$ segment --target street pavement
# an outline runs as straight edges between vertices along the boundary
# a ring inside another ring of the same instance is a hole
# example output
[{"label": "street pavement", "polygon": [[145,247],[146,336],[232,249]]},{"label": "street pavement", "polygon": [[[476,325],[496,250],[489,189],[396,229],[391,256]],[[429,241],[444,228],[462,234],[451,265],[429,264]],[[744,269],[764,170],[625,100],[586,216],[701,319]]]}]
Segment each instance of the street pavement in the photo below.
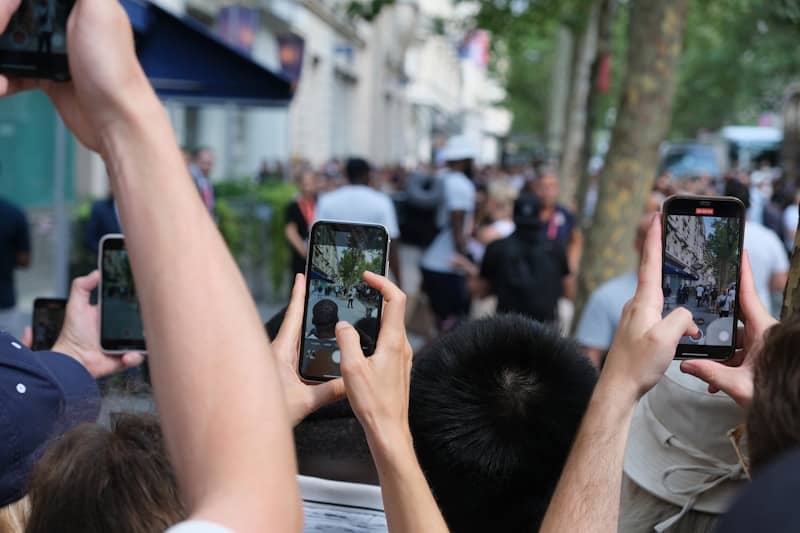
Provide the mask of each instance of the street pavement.
[{"label": "street pavement", "polygon": [[[709,325],[714,321],[720,318],[718,314],[714,312],[707,307],[697,307],[695,297],[691,296],[688,303],[676,306],[673,302],[669,310],[670,312],[677,307],[683,307],[687,309],[692,313],[695,323],[697,323],[705,338],[706,332]],[[694,342],[688,337],[683,337],[680,343],[690,344]]]}]

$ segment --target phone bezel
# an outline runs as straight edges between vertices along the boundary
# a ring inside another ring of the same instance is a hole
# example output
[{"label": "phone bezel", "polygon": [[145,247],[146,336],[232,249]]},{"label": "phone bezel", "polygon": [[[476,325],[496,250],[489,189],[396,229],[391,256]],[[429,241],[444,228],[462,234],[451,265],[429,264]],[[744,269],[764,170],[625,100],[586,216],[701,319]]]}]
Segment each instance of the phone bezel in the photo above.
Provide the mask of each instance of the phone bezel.
[{"label": "phone bezel", "polygon": [[109,339],[103,338],[103,323],[105,319],[103,300],[103,282],[104,278],[103,259],[105,250],[126,250],[124,236],[120,234],[107,234],[101,238],[98,257],[98,269],[100,273],[100,281],[98,289],[98,308],[100,319],[99,338],[100,346],[104,353],[111,354],[122,354],[133,351],[142,353],[146,353],[146,343],[144,339]]},{"label": "phone bezel", "polygon": [[[303,364],[305,357],[305,327],[309,310],[310,284],[311,280],[309,274],[314,250],[316,229],[321,226],[332,226],[334,231],[352,231],[352,228],[370,228],[382,231],[384,238],[384,260],[382,266],[382,270],[379,274],[385,276],[388,268],[389,253],[391,240],[389,233],[385,226],[378,224],[366,224],[326,220],[315,221],[309,230],[309,242],[305,276],[305,291],[304,306],[300,337],[300,350],[298,360],[298,373],[304,381],[313,382],[325,382],[341,377],[331,375],[319,376],[306,375],[303,371]],[[383,299],[381,295],[381,303],[378,307],[377,313],[378,327],[378,335],[376,339],[376,345],[380,334],[380,324],[382,317]]]},{"label": "phone bezel", "polygon": [[[665,200],[662,210],[662,274],[666,256],[667,217],[671,215],[727,217],[737,217],[739,222],[739,268],[737,269],[736,294],[732,316],[734,325],[732,336],[732,342],[730,346],[717,346],[686,344],[678,344],[674,357],[676,359],[705,359],[723,361],[730,359],[734,355],[737,343],[739,312],[739,300],[741,292],[741,265],[742,261],[746,215],[746,209],[743,203],[737,198],[681,195],[674,195]],[[714,208],[714,215],[696,215],[696,208]]]},{"label": "phone bezel", "polygon": [[[37,332],[38,331],[36,318],[38,313],[42,310],[48,311],[54,309],[58,309],[66,313],[67,300],[62,298],[36,298],[33,303],[33,310],[31,318],[32,344],[31,349],[35,351],[44,350],[49,350],[52,348],[52,344],[47,347],[41,347],[36,344]],[[60,328],[59,329],[63,328],[64,317]],[[57,339],[57,336],[53,341],[54,344]]]}]

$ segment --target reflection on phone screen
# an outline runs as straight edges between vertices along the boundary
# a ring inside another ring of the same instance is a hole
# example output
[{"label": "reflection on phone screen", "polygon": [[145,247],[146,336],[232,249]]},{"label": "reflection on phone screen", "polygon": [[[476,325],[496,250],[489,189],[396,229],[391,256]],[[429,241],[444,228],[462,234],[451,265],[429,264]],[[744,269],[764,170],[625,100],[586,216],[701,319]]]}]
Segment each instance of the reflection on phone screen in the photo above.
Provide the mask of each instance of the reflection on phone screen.
[{"label": "reflection on phone screen", "polygon": [[382,301],[381,295],[362,280],[362,273],[368,271],[383,274],[385,270],[386,256],[386,235],[381,228],[354,226],[347,231],[337,231],[336,227],[328,225],[317,225],[315,229],[308,277],[309,288],[306,318],[303,330],[304,340],[303,345],[302,372],[303,376],[334,377],[341,375],[340,368],[341,354],[335,338],[335,327],[338,321],[346,321],[352,324],[359,333],[362,349],[366,355],[371,355],[374,351],[378,333]]},{"label": "reflection on phone screen", "polygon": [[21,4],[10,21],[5,31],[0,37],[0,50],[45,54],[66,54],[66,23],[71,6],[70,2],[51,0],[22,0]]},{"label": "reflection on phone screen", "polygon": [[105,248],[103,254],[102,305],[101,336],[104,341],[104,346],[110,349],[118,348],[123,349],[137,343],[144,343],[143,328],[138,301],[127,251],[123,249],[111,249]]},{"label": "reflection on phone screen", "polygon": [[679,307],[684,307],[691,311],[701,333],[697,338],[683,337],[680,344],[716,346],[732,346],[734,337],[737,283],[740,263],[739,250],[740,237],[739,232],[740,225],[738,217],[701,216],[693,215],[666,215],[664,269],[663,273],[664,315]]}]

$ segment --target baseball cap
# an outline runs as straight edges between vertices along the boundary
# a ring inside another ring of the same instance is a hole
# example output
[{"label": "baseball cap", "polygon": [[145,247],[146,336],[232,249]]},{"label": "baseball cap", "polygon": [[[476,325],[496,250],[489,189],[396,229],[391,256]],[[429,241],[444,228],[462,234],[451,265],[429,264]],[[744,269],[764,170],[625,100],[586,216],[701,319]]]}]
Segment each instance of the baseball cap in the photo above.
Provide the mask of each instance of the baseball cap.
[{"label": "baseball cap", "polygon": [[725,515],[718,523],[715,532],[735,533],[739,532],[768,531],[772,533],[796,532],[800,521],[800,508],[797,504],[797,495],[800,490],[800,450],[795,450],[785,454],[764,468],[742,492]]},{"label": "baseball cap", "polygon": [[517,227],[537,227],[541,224],[540,217],[540,206],[536,197],[530,194],[521,194],[515,202],[514,207],[514,222]]},{"label": "baseball cap", "polygon": [[656,526],[657,531],[664,531],[691,509],[714,514],[724,513],[746,481],[746,476],[727,434],[729,430],[744,422],[745,412],[725,393],[710,394],[706,384],[695,377],[682,373],[677,361],[672,363],[661,381],[643,397],[636,409],[625,456],[624,471],[633,482],[660,499],[681,507],[681,512]]},{"label": "baseball cap", "polygon": [[477,151],[471,141],[465,135],[458,135],[450,138],[442,149],[438,155],[437,159],[444,162],[451,161],[458,161],[477,158]]},{"label": "baseball cap", "polygon": [[66,355],[54,352],[32,352],[6,332],[0,332],[0,464],[0,508],[19,499],[24,495],[28,476],[35,462],[45,449],[50,440],[64,433],[79,423],[96,421],[99,414],[100,404],[99,392],[96,382],[80,362]]}]

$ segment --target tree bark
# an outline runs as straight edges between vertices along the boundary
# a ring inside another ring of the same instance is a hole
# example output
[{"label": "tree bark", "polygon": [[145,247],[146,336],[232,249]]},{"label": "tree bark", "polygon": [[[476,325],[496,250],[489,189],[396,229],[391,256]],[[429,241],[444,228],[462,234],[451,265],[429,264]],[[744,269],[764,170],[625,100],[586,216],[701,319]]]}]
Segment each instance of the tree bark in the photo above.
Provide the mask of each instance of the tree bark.
[{"label": "tree bark", "polygon": [[[785,99],[783,115],[784,121],[784,133],[782,157],[782,165],[786,179],[792,184],[791,190],[795,191],[800,184],[800,84],[795,84],[789,88]],[[784,300],[781,318],[785,320],[800,310],[800,250],[800,230],[796,235],[787,285],[785,289]]]},{"label": "tree bark", "polygon": [[556,59],[553,66],[553,71],[548,118],[547,137],[547,148],[550,157],[559,158],[562,151],[562,146],[567,110],[569,88],[571,84],[570,76],[575,37],[569,27],[562,25],[559,29],[557,35],[557,41]]},{"label": "tree bark", "polygon": [[585,173],[585,168],[581,167],[583,147],[586,142],[586,125],[590,92],[594,84],[591,75],[592,66],[596,55],[601,0],[594,0],[592,4],[575,50],[570,99],[567,113],[561,161],[559,166],[560,192],[560,201],[569,206],[574,206],[577,183]]},{"label": "tree bark", "polygon": [[611,33],[617,4],[616,0],[602,0],[600,10],[600,17],[598,27],[598,38],[595,57],[592,66],[590,75],[591,79],[591,87],[587,101],[585,129],[585,140],[581,154],[580,168],[585,171],[580,175],[576,192],[576,214],[581,228],[585,228],[588,222],[585,217],[586,207],[586,198],[591,177],[587,170],[592,152],[592,138],[595,127],[598,121],[597,103],[599,99],[598,77],[601,63],[606,56],[610,56],[611,50]]},{"label": "tree bark", "polygon": [[657,164],[659,146],[668,131],[675,88],[676,69],[681,50],[683,30],[687,12],[688,0],[633,0],[631,4],[628,33],[628,66],[621,92],[618,117],[613,130],[611,143],[601,175],[597,209],[589,233],[580,271],[577,310],[578,314],[591,293],[603,282],[635,267],[637,260],[633,245],[636,227],[652,185]]}]

